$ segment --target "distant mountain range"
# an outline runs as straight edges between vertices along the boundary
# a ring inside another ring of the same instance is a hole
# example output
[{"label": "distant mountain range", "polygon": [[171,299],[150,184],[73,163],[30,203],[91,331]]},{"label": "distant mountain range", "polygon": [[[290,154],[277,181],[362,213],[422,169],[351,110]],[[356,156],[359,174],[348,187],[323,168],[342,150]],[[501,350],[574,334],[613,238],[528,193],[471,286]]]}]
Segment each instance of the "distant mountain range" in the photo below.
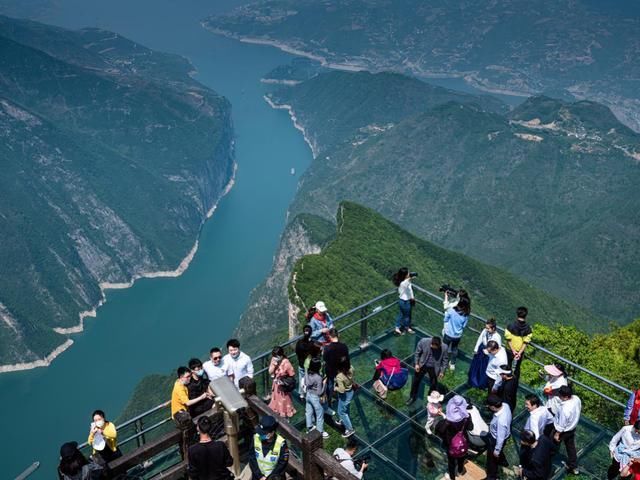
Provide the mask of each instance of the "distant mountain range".
[{"label": "distant mountain range", "polygon": [[0,362],[4,370],[46,364],[56,347],[69,345],[66,334],[81,328],[80,312],[92,310],[103,298],[101,288],[108,284],[128,284],[132,279],[159,271],[172,276],[193,248],[202,223],[223,192],[233,175],[233,135],[228,101],[190,78],[193,67],[183,58],[153,51],[111,32],[95,29],[74,31],[0,16],[0,192]]},{"label": "distant mountain range", "polygon": [[423,77],[453,76],[464,77],[471,85],[490,91],[525,95],[548,94],[558,97],[569,94],[578,99],[596,100],[610,107],[619,118],[634,129],[640,130],[640,9],[638,2],[604,2],[593,0],[496,0],[489,2],[466,0],[404,1],[372,0],[262,0],[238,8],[230,14],[211,17],[206,23],[213,31],[244,40],[271,44],[292,52],[314,58],[326,65],[341,69],[379,71],[391,70]]},{"label": "distant mountain range", "polygon": [[[640,135],[621,124],[605,106],[587,101],[569,103],[544,97],[533,97],[511,112],[492,111],[477,98],[451,99],[452,92],[395,74],[331,72],[269,95],[269,102],[289,108],[316,151],[317,157],[302,178],[300,189],[290,209],[291,218],[306,212],[331,220],[338,204],[346,198],[368,206],[424,238],[507,270],[556,295],[617,322],[625,322],[637,317],[640,297],[634,286],[640,281],[640,252],[635,244],[640,235],[640,223],[633,213],[640,208],[640,198],[636,186],[640,180]],[[604,325],[593,325],[591,330],[599,330]]]}]

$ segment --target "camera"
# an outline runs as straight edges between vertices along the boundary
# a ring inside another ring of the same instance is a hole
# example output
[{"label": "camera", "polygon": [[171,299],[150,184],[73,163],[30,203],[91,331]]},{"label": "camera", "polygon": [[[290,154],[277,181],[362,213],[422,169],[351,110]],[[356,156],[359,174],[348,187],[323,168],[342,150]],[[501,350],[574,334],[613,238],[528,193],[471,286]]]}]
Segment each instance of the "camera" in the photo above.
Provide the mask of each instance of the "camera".
[{"label": "camera", "polygon": [[409,277],[412,278],[418,277],[418,273],[416,272],[409,272]]},{"label": "camera", "polygon": [[360,470],[362,467],[363,463],[365,463],[369,464],[370,462],[371,456],[370,454],[366,454],[356,460],[354,460],[354,466],[356,470]]},{"label": "camera", "polygon": [[458,290],[455,289],[448,284],[444,284],[439,288],[439,292],[447,293],[452,294],[457,296],[458,294]]}]

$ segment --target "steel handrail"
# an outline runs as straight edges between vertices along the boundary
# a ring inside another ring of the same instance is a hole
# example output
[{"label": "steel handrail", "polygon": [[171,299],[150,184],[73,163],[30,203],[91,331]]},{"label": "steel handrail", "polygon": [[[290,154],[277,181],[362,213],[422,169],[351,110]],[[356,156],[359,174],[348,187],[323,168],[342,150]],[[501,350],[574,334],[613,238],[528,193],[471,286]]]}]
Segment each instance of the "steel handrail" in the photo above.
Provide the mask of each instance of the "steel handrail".
[{"label": "steel handrail", "polygon": [[[531,346],[559,361],[563,362],[592,377],[626,394],[632,393],[630,390],[557,354],[537,344],[532,342]],[[396,288],[382,294],[335,317],[333,321],[338,321],[362,311],[367,307],[396,293]],[[394,301],[375,310],[339,329],[340,333],[349,330],[393,307],[398,302]],[[120,429],[129,426],[168,406],[171,401],[166,401],[126,421],[117,427]],[[612,403],[624,407],[625,405],[605,394],[573,378],[573,382]],[[124,440],[122,444],[130,441],[152,430],[169,421],[171,419],[165,419],[155,424],[145,428]],[[443,301],[441,297],[414,283],[413,288],[434,300]],[[444,315],[443,311],[432,306],[419,299],[416,299],[419,304],[437,314]],[[291,338],[281,346],[289,346],[300,339],[302,334]],[[262,360],[272,353],[268,351],[253,358],[254,362]],[[479,315],[471,313],[471,316],[475,321],[485,323],[486,319]],[[256,376],[264,373],[267,369],[263,368],[256,371]],[[540,366],[544,364],[534,358],[529,359]],[[79,448],[89,446],[85,441]],[[469,327],[472,331],[479,333],[477,329]],[[504,328],[498,327],[500,331],[504,332]]]},{"label": "steel handrail", "polygon": [[[332,319],[336,322],[341,320],[389,296],[396,293],[396,289],[393,289],[382,294],[366,302],[339,315]],[[279,345],[284,348],[303,338],[301,334],[288,339],[285,343]],[[372,315],[359,319],[344,327],[337,329],[341,332],[360,323]],[[256,361],[261,360],[272,353],[268,351],[266,351],[251,360]],[[373,313],[377,314],[380,313],[380,310]],[[386,310],[387,306],[382,309]]]},{"label": "steel handrail", "polygon": [[[545,348],[538,344],[531,342],[529,345],[561,362],[565,363],[597,379],[602,382],[627,394],[633,393],[631,390],[612,381],[588,369]],[[437,300],[442,301],[442,298],[413,283],[413,287],[417,290]],[[486,323],[486,319],[484,317],[471,313],[469,316],[480,322]],[[504,332],[505,328],[497,327],[499,331]]]}]

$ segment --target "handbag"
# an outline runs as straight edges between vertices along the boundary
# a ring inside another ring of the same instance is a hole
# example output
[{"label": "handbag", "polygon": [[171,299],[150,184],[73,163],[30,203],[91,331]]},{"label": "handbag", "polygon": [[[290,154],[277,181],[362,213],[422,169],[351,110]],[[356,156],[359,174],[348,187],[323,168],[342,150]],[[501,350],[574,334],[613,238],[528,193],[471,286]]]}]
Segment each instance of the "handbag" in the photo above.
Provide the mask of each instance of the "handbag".
[{"label": "handbag", "polygon": [[290,376],[286,375],[288,376],[283,376],[279,378],[279,385],[282,392],[286,393],[290,393],[294,391],[296,386],[296,380],[294,376]]},{"label": "handbag", "polygon": [[373,384],[373,388],[376,393],[380,398],[385,399],[386,399],[388,389],[380,379],[377,379]]},{"label": "handbag", "polygon": [[389,390],[388,385],[395,372],[395,367],[393,367],[391,373],[387,379],[386,384],[379,379],[374,382],[373,387],[376,392],[381,399],[386,399],[388,391]]}]

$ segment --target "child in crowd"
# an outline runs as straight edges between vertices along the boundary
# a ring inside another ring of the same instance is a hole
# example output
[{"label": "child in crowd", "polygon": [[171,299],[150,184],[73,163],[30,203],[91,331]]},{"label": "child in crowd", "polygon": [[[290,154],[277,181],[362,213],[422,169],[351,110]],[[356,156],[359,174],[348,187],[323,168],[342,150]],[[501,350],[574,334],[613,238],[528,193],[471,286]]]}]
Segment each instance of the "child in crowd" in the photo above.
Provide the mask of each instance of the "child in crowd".
[{"label": "child in crowd", "polygon": [[426,407],[428,415],[427,421],[425,426],[427,434],[430,435],[432,434],[432,429],[437,421],[446,416],[445,415],[442,409],[442,401],[444,400],[444,396],[440,393],[435,390],[428,395],[427,402],[428,402]]}]

